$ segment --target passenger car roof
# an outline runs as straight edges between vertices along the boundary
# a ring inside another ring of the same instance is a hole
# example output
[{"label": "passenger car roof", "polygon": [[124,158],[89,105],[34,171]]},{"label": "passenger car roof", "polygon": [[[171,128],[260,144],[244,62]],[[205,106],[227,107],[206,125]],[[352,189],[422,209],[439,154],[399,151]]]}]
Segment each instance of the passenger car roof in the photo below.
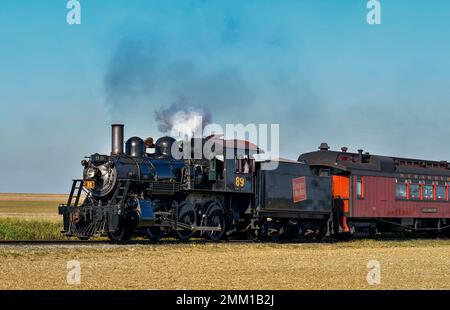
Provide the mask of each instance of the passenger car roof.
[{"label": "passenger car roof", "polygon": [[371,174],[414,174],[440,176],[450,177],[449,164],[445,161],[435,161],[416,159],[395,157],[369,154],[360,152],[354,153],[343,151],[332,151],[322,148],[322,150],[301,154],[297,160],[305,160],[310,166],[322,166],[329,167],[356,174],[368,173]]}]

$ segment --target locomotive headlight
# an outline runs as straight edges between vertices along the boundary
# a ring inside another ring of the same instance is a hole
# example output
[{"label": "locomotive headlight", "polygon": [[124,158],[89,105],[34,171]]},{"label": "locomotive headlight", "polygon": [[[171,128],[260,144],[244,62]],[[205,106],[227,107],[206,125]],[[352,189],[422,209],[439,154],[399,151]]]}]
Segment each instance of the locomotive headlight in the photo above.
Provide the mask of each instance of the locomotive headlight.
[{"label": "locomotive headlight", "polygon": [[97,169],[95,168],[88,168],[86,172],[86,176],[89,178],[94,178],[97,172]]}]

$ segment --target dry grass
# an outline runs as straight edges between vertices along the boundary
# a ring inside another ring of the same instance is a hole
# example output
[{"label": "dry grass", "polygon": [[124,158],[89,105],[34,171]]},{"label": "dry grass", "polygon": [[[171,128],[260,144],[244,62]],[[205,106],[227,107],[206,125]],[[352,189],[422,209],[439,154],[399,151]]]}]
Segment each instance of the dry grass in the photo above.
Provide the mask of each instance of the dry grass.
[{"label": "dry grass", "polygon": [[[69,289],[73,288],[88,289],[450,289],[450,240],[411,240],[409,241],[357,241],[333,244],[205,244],[134,246],[118,246],[63,248],[0,248],[0,289]],[[77,259],[81,264],[82,277],[80,286],[76,287],[66,285],[67,261]],[[377,259],[381,265],[381,286],[368,286],[366,279],[368,270],[367,261]]]},{"label": "dry grass", "polygon": [[58,204],[67,202],[67,195],[37,194],[0,194],[0,217],[36,217],[47,218],[58,217]]},{"label": "dry grass", "polygon": [[67,200],[68,195],[64,194],[31,194],[9,193],[0,193],[0,201],[19,201],[23,202],[30,201],[49,201],[62,202]]}]

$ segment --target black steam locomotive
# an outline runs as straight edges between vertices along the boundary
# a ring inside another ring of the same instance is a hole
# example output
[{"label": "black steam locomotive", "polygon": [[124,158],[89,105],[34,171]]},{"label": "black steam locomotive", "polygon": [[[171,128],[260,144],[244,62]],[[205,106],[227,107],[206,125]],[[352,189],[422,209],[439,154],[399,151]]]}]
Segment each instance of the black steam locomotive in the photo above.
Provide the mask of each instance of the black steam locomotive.
[{"label": "black steam locomotive", "polygon": [[214,136],[202,139],[200,143],[214,142],[218,152],[212,158],[188,159],[175,159],[172,155],[173,144],[177,142],[172,137],[161,137],[154,144],[152,137],[145,140],[134,136],[126,142],[124,152],[123,125],[112,125],[112,150],[110,155],[94,154],[82,162],[84,170],[82,179],[74,180],[67,204],[59,206],[59,212],[64,218],[64,233],[68,236],[75,236],[81,239],[88,239],[93,236],[106,235],[113,241],[127,240],[135,236],[144,236],[154,240],[173,234],[182,241],[194,237],[204,237],[216,241],[225,238],[277,239],[281,236],[298,237],[330,234],[337,230],[332,201],[331,178],[313,174],[309,166],[303,161],[279,160],[277,169],[269,169],[269,162],[255,160],[255,155],[261,152],[256,146],[244,141],[220,139]]}]

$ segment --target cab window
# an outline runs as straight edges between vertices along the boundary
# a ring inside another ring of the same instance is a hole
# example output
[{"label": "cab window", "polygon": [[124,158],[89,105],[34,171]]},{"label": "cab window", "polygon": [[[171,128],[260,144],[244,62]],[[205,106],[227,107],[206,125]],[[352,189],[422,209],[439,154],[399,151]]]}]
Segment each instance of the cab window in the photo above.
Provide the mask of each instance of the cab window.
[{"label": "cab window", "polygon": [[243,156],[236,158],[236,172],[245,174],[248,173],[252,173],[254,168],[254,159],[250,159],[247,155],[245,156]]}]

